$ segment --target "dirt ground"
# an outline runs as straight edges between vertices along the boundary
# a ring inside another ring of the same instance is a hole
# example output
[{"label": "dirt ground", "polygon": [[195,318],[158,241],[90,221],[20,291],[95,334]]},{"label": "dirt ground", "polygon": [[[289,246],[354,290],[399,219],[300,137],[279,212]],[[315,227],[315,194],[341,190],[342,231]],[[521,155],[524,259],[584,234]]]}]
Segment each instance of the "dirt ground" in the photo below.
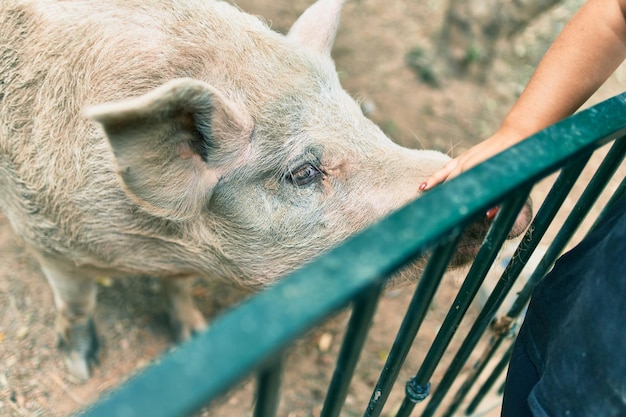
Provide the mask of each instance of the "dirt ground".
[{"label": "dirt ground", "polygon": [[[447,1],[354,0],[346,5],[333,54],[345,88],[362,102],[368,113],[394,140],[408,147],[436,149],[456,155],[493,131],[527,80],[533,67],[555,34],[581,1],[553,10],[520,36],[502,47],[501,54],[486,82],[480,85],[462,80],[449,80],[438,89],[422,84],[405,64],[404,55],[414,47],[428,47],[440,27]],[[85,406],[147,364],[172,344],[159,294],[159,283],[147,277],[123,280],[101,280],[96,322],[104,345],[101,365],[87,384],[77,384],[67,373],[57,351],[53,324],[55,312],[51,293],[38,267],[4,217],[0,215],[0,417],[64,417]],[[279,415],[286,417],[313,417],[319,415],[348,314],[341,314],[296,343],[289,351]],[[412,294],[410,287],[387,293],[381,302],[342,416],[362,415]],[[464,277],[461,271],[446,278],[389,400],[384,415],[391,416],[402,400],[404,382],[417,370],[445,315],[455,291]],[[276,31],[285,32],[310,0],[239,0],[238,4],[246,11],[265,17]],[[194,292],[198,304],[207,317],[215,317],[243,296],[232,289],[199,281]],[[252,416],[253,383],[249,381],[202,412],[202,416]],[[626,89],[626,71],[622,67],[590,101],[594,103]],[[480,415],[498,416],[499,398],[491,395],[481,406]],[[547,180],[534,190],[533,197],[540,202],[551,181]],[[461,336],[478,309],[472,308],[460,329]],[[432,381],[435,386],[449,358],[445,358]],[[565,212],[576,201],[574,197],[566,203]],[[578,189],[590,177],[586,172]],[[623,178],[626,172],[623,166],[619,175]],[[451,345],[459,346],[457,336]]]}]

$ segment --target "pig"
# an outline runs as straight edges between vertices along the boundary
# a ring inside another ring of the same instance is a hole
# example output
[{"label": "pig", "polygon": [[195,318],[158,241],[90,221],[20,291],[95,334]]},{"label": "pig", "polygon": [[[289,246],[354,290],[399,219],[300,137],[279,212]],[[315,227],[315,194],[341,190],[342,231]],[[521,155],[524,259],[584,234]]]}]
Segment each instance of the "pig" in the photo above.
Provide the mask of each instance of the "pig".
[{"label": "pig", "polygon": [[[162,279],[177,339],[185,340],[208,326],[188,292],[190,278],[200,276],[254,289],[263,288],[393,210],[418,197],[418,185],[450,158],[436,151],[406,149],[392,142],[361,110],[357,102],[342,89],[330,54],[339,21],[342,0],[318,0],[297,19],[286,36],[271,30],[266,23],[226,2],[202,0],[87,0],[70,2],[58,0],[1,0],[0,13],[0,208],[38,261],[52,289],[57,310],[56,331],[69,372],[80,380],[87,380],[98,357],[98,342],[93,321],[97,277],[150,275]],[[515,227],[522,230],[529,222],[526,214]],[[478,248],[477,239],[468,246]]]}]

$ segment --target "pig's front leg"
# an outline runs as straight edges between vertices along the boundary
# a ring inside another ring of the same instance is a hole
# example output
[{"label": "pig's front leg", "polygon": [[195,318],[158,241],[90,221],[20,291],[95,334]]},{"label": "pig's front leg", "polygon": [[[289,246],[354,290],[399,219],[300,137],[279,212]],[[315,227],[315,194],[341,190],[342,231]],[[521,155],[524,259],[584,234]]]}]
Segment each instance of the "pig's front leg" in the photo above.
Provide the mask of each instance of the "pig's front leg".
[{"label": "pig's front leg", "polygon": [[193,281],[188,278],[163,279],[163,291],[168,302],[170,322],[174,336],[177,341],[185,341],[191,338],[195,334],[207,328],[207,323],[201,312],[196,308],[190,292]]},{"label": "pig's front leg", "polygon": [[66,363],[71,374],[83,382],[89,378],[91,367],[98,364],[98,342],[93,321],[93,313],[96,302],[96,285],[88,276],[73,268],[43,259],[41,263],[42,269],[53,290],[55,303],[57,308],[56,327],[59,343],[59,348],[62,352]]}]

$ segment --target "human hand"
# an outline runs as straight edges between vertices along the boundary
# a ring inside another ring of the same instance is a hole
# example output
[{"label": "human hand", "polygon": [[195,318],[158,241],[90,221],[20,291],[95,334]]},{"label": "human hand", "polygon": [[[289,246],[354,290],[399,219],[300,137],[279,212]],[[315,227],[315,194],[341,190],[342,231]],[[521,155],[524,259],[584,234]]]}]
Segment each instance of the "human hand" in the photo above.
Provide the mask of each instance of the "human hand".
[{"label": "human hand", "polygon": [[519,141],[519,135],[504,135],[498,133],[471,148],[445,165],[438,171],[434,173],[424,182],[418,187],[422,191],[426,191],[434,187],[443,182],[453,178],[491,157],[503,151]]}]

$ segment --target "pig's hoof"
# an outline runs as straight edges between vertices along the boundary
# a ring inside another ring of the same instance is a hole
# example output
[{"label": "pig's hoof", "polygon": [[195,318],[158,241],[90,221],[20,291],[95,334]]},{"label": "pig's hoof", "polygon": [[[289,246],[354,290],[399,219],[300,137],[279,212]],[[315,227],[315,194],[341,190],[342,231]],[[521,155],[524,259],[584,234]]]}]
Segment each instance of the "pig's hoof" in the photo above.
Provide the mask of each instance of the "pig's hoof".
[{"label": "pig's hoof", "polygon": [[67,366],[70,373],[81,382],[86,382],[89,378],[91,374],[91,369],[99,363],[98,359],[99,345],[94,326],[93,321],[90,319],[84,323],[74,325],[64,334],[59,334],[59,348],[63,354]]}]

